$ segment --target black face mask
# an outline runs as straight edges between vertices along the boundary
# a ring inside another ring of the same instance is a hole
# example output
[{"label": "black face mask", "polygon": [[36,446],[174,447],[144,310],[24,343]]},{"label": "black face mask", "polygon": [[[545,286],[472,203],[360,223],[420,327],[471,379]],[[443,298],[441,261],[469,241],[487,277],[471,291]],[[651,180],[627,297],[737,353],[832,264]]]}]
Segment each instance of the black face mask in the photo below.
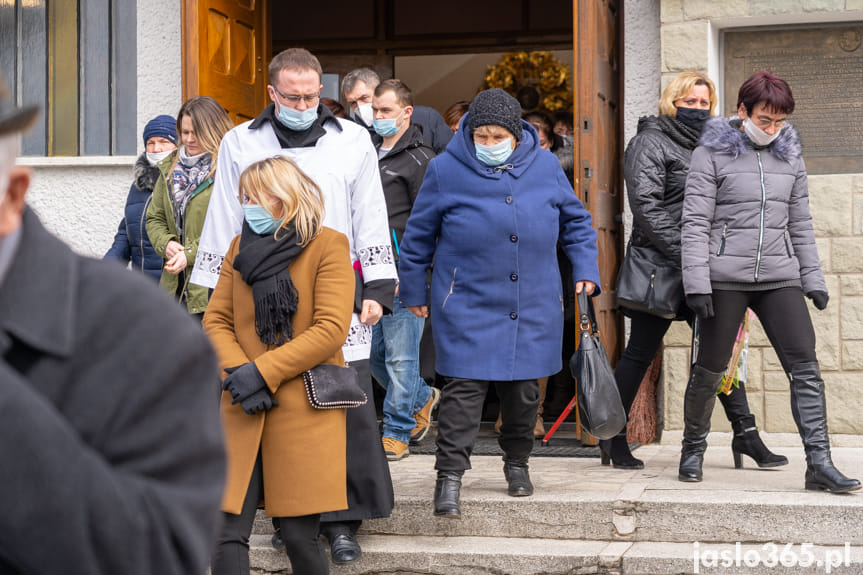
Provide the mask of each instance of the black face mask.
[{"label": "black face mask", "polygon": [[701,109],[680,107],[676,107],[676,119],[685,125],[700,133],[702,130],[706,122],[710,117],[710,111],[705,109]]}]

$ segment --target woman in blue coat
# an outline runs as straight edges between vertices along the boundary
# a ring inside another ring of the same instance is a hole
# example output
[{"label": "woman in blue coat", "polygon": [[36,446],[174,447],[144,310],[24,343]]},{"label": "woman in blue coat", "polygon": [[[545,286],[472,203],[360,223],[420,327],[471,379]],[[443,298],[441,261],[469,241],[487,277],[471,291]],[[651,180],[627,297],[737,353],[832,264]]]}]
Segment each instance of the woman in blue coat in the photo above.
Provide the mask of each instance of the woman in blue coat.
[{"label": "woman in blue coat", "polygon": [[[480,422],[483,401],[489,384],[494,383],[501,401],[502,425],[499,442],[504,454],[504,471],[510,496],[525,496],[533,494],[527,462],[534,443],[533,432],[539,400],[537,380],[561,370],[563,299],[556,252],[558,240],[572,263],[577,292],[599,294],[596,237],[589,214],[574,194],[554,154],[540,148],[536,129],[521,120],[519,102],[502,90],[493,88],[477,95],[444,153],[431,161],[408,223],[401,248],[399,270],[401,303],[422,318],[431,314],[436,352],[436,370],[445,380],[439,415],[436,464],[435,515],[460,518],[459,495],[462,474],[470,467],[470,455]],[[434,260],[430,300],[425,277]]]}]

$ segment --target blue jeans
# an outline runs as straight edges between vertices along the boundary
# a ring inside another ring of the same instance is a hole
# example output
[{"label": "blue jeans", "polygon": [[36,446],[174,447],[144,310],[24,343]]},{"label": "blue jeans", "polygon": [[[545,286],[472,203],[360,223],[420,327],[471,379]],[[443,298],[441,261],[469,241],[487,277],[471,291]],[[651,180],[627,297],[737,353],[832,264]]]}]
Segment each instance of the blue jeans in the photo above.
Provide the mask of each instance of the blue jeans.
[{"label": "blue jeans", "polygon": [[400,305],[398,295],[394,297],[393,315],[386,315],[374,326],[370,359],[371,374],[386,391],[383,406],[383,436],[392,438],[403,443],[408,443],[416,423],[414,415],[422,409],[429,400],[432,392],[428,384],[420,377],[419,354],[419,345],[423,330],[425,320],[415,316],[408,310]]}]

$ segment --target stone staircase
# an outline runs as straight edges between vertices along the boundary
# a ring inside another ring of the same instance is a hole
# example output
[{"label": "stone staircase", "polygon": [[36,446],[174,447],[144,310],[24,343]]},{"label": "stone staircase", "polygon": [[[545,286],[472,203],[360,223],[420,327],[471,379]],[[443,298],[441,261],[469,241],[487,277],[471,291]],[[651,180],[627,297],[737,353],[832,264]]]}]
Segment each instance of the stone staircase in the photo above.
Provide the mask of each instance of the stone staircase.
[{"label": "stone staircase", "polygon": [[[473,457],[474,468],[465,474],[462,491],[462,520],[434,518],[431,506],[435,474],[433,456],[414,455],[391,465],[397,504],[391,518],[366,521],[359,535],[364,558],[348,566],[331,566],[333,575],[388,574],[503,575],[605,574],[609,575],[810,573],[863,574],[863,491],[839,496],[802,490],[805,462],[800,444],[776,450],[790,457],[789,466],[761,471],[748,459],[743,470],[733,470],[730,448],[719,439],[708,449],[703,483],[677,482],[678,445],[646,445],[635,453],[647,463],[643,471],[623,471],[600,466],[598,458],[532,458],[530,471],[537,490],[532,498],[508,498],[500,457]],[[291,573],[286,556],[270,547],[271,525],[261,514],[252,539],[252,574]],[[863,447],[833,448],[837,466],[851,477],[863,477]]]}]

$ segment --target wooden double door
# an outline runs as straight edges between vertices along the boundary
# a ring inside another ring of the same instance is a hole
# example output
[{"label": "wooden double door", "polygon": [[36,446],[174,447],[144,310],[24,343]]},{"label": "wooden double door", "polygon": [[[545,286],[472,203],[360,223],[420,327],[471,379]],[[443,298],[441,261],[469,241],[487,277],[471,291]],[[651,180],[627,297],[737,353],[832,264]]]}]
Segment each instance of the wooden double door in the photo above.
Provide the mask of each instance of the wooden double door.
[{"label": "wooden double door", "polygon": [[[598,235],[600,273],[602,280],[602,295],[595,301],[602,338],[612,362],[619,356],[622,342],[621,320],[614,310],[616,274],[623,251],[621,213],[622,209],[621,156],[621,25],[621,0],[572,0],[572,45],[574,56],[574,107],[576,192],[592,215]],[[266,106],[267,65],[272,54],[272,26],[268,0],[183,0],[184,36],[184,97],[207,95],[216,98],[228,111],[232,119],[237,123],[253,118]],[[461,35],[440,40],[440,54],[451,50]],[[385,12],[393,6],[382,0],[375,0],[379,19],[387,20]],[[381,61],[384,48],[368,56],[369,61]],[[389,45],[403,48],[405,40],[393,40]],[[326,48],[327,43],[312,46],[313,53]],[[426,43],[425,53],[434,52],[434,45]],[[512,45],[499,45],[498,51],[513,49]],[[379,26],[385,30],[389,24],[384,22]]]}]

